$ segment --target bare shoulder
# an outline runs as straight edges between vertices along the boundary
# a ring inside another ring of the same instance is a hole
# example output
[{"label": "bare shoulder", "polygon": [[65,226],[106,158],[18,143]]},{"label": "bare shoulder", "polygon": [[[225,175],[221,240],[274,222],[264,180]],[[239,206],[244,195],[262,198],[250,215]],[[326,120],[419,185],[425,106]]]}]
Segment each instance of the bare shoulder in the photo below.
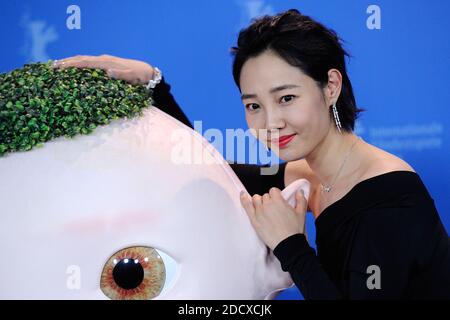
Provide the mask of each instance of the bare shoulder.
[{"label": "bare shoulder", "polygon": [[[359,180],[364,180],[371,177],[382,174],[395,171],[408,171],[415,172],[412,166],[402,159],[388,152],[368,143],[365,143],[365,148],[366,160],[360,175]],[[298,179],[304,178],[311,182],[312,186],[318,185],[319,182],[316,176],[309,166],[305,158],[287,163],[284,180],[286,186]]]},{"label": "bare shoulder", "polygon": [[397,171],[408,171],[415,172],[412,166],[402,159],[388,152],[370,144],[366,144],[368,150],[370,154],[370,158],[369,165],[362,179],[369,178],[378,175],[390,172]]}]

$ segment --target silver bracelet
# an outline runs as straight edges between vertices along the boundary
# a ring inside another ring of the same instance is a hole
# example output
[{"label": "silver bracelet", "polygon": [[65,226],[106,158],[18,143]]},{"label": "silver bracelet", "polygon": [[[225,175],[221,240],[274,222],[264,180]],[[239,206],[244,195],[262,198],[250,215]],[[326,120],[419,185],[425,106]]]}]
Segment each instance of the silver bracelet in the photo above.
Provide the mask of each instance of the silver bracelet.
[{"label": "silver bracelet", "polygon": [[148,90],[153,89],[157,86],[156,85],[160,83],[162,79],[162,73],[156,66],[154,69],[154,73],[153,78],[149,80],[148,85],[147,83],[146,87]]}]

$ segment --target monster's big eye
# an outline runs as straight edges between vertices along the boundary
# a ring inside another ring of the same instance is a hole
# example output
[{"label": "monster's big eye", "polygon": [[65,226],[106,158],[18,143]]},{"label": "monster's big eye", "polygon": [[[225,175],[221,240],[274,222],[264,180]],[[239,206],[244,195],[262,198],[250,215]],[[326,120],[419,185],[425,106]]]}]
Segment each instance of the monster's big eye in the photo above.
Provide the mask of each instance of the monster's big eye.
[{"label": "monster's big eye", "polygon": [[142,299],[146,300],[151,299],[159,295],[165,283],[166,277],[166,271],[164,263],[160,255],[155,249],[148,247],[131,247],[119,251],[109,258],[102,271],[100,287],[105,295],[112,299]]}]

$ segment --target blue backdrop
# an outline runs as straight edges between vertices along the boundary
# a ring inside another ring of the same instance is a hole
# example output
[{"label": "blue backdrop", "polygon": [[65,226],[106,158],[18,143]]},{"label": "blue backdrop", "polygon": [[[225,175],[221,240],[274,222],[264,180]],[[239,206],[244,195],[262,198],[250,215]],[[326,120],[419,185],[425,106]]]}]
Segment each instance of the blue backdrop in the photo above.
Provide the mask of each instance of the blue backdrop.
[{"label": "blue backdrop", "polygon": [[[75,1],[0,1],[0,27],[2,47],[0,51],[0,73],[19,67],[28,62],[62,58],[78,54],[98,55],[104,53],[143,60],[160,67],[173,88],[173,93],[190,119],[203,121],[203,129],[217,128],[223,131],[228,128],[246,128],[242,104],[232,79],[229,49],[236,42],[238,31],[254,17],[295,8],[334,29],[346,42],[346,47],[353,57],[348,64],[350,78],[353,84],[358,106],[367,110],[358,121],[356,132],[367,141],[404,159],[419,173],[434,199],[447,231],[450,227],[450,201],[447,193],[450,187],[449,138],[450,112],[449,108],[450,94],[448,79],[450,68],[450,42],[448,38],[450,27],[450,2],[446,0],[378,0],[374,1],[354,0],[295,0],[199,0],[185,1],[181,0],[161,1],[154,0],[108,1],[79,0]],[[284,299],[300,298],[298,291],[291,289],[279,296]],[[314,241],[314,224],[310,216],[307,225],[310,236]],[[246,160],[233,157],[234,162]]]}]

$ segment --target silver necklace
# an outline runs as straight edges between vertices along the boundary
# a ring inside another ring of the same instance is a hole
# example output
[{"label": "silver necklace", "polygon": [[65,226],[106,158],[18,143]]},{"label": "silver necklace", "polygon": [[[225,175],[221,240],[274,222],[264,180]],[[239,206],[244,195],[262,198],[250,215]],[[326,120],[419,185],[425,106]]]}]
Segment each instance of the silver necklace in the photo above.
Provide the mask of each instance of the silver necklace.
[{"label": "silver necklace", "polygon": [[350,149],[346,155],[340,167],[331,184],[328,185],[321,183],[322,192],[326,192],[327,193],[331,192],[332,189],[343,168],[349,157],[353,148],[360,139],[361,141],[361,137],[358,137],[352,145]]}]

